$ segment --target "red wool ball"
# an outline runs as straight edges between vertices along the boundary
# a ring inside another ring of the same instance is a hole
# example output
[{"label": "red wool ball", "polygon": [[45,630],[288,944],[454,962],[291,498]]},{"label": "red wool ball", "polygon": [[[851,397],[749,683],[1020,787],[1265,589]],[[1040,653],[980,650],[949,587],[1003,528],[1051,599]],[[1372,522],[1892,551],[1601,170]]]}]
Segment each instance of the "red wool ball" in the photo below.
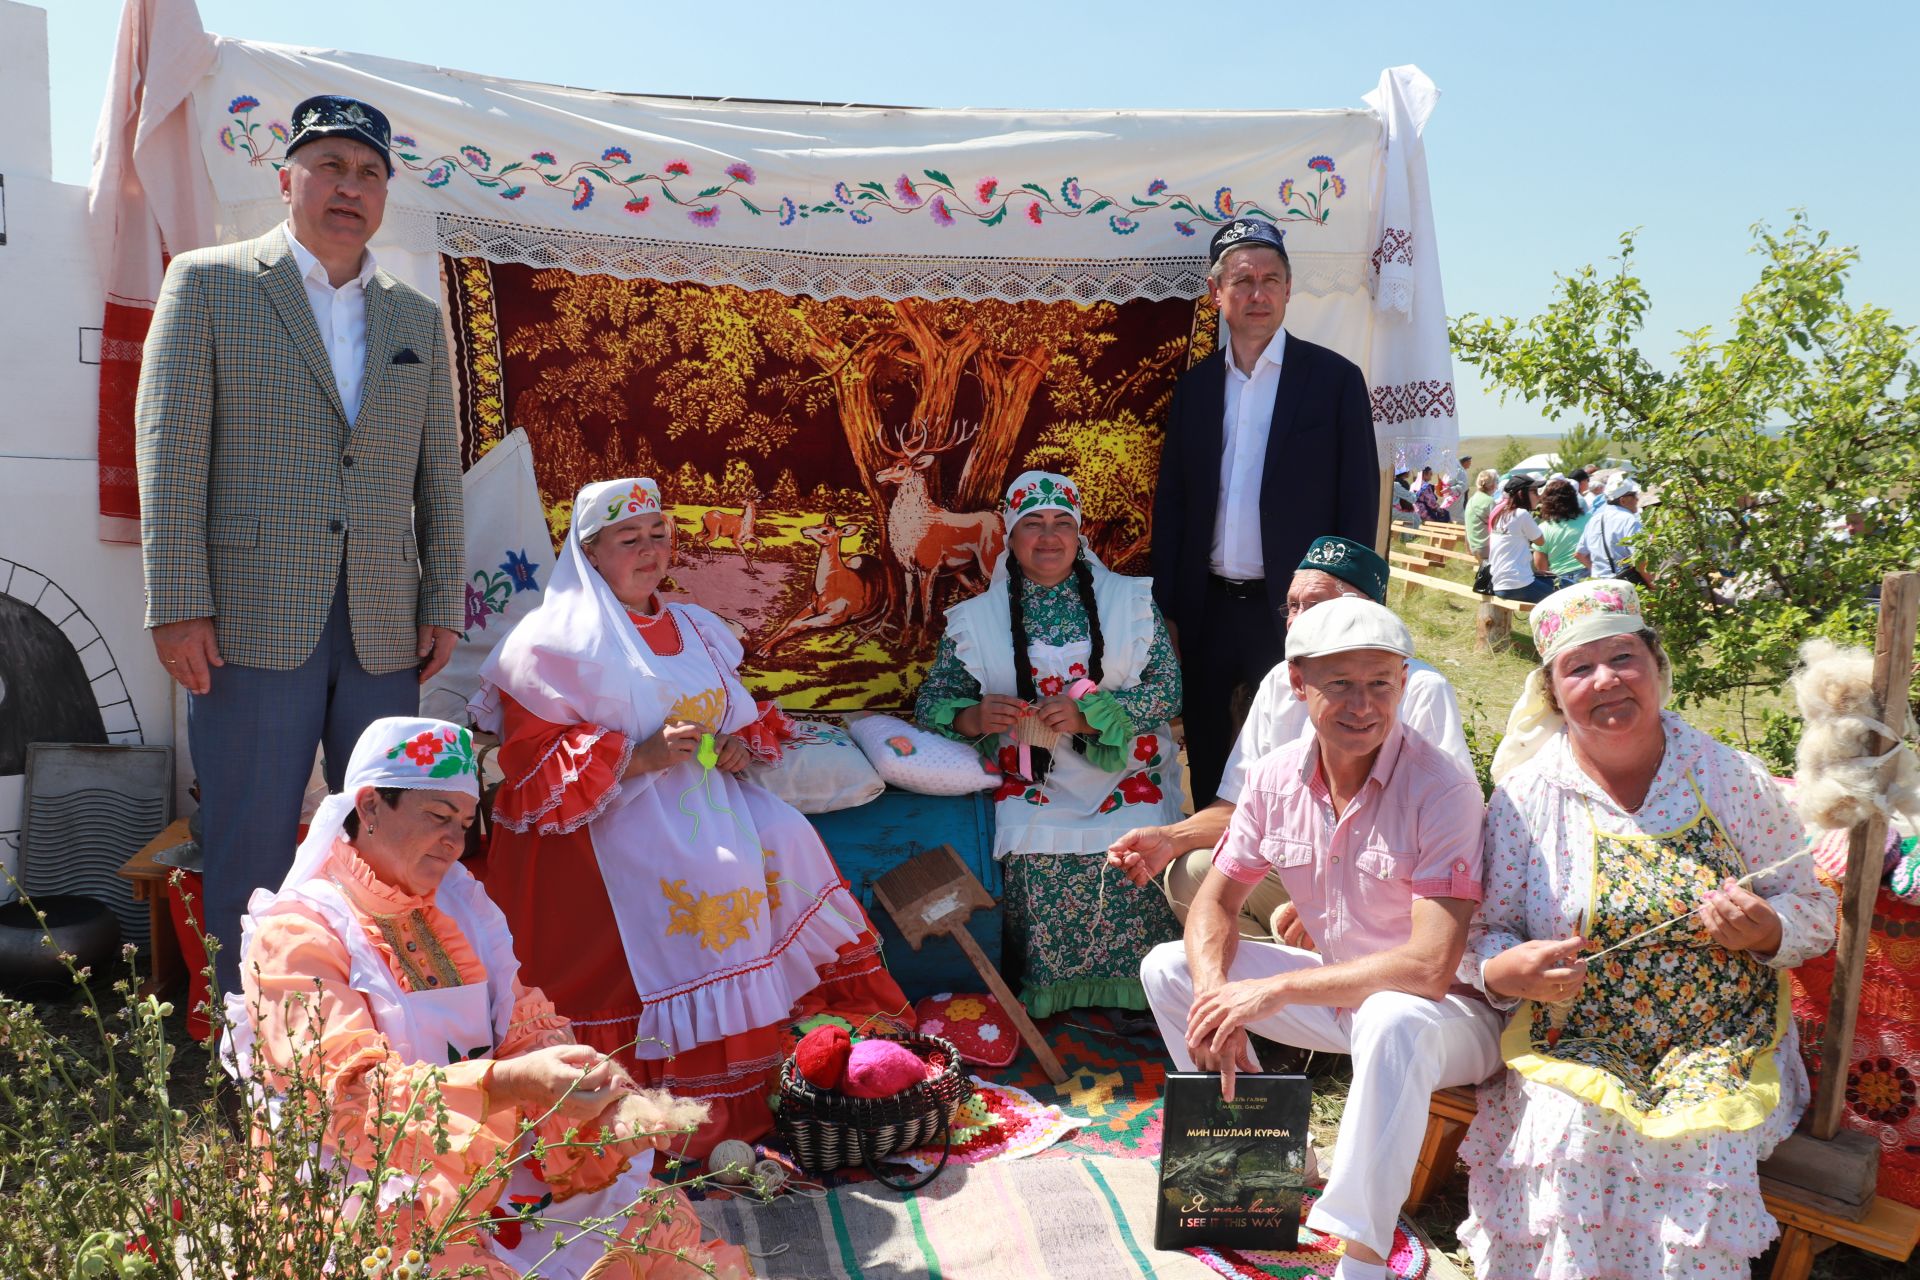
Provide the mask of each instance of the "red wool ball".
[{"label": "red wool ball", "polygon": [[796,1067],[800,1075],[811,1084],[820,1089],[836,1089],[841,1085],[852,1046],[848,1031],[842,1026],[826,1024],[815,1028],[800,1039],[795,1048]]}]

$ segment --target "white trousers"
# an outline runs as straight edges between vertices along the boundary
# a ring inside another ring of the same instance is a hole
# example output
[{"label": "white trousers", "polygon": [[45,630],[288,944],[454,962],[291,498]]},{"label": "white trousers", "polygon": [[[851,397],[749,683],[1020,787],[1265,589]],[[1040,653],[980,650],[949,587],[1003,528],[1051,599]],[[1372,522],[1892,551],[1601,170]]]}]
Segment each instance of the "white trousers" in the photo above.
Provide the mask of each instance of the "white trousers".
[{"label": "white trousers", "polygon": [[[1384,1256],[1389,1254],[1395,1223],[1408,1192],[1425,1129],[1431,1093],[1439,1088],[1478,1083],[1503,1066],[1498,1044],[1503,1017],[1479,999],[1452,995],[1438,1001],[1396,992],[1381,992],[1367,998],[1357,1011],[1298,1004],[1248,1025],[1247,1029],[1275,1042],[1319,1052],[1346,1053],[1352,1057],[1353,1080],[1342,1114],[1330,1178],[1306,1221],[1313,1229],[1357,1242]],[[1145,993],[1175,1066],[1184,1072],[1196,1069],[1184,1039],[1194,990],[1182,942],[1158,945],[1141,964]],[[1228,979],[1259,979],[1323,965],[1319,954],[1277,944],[1241,941]]]}]

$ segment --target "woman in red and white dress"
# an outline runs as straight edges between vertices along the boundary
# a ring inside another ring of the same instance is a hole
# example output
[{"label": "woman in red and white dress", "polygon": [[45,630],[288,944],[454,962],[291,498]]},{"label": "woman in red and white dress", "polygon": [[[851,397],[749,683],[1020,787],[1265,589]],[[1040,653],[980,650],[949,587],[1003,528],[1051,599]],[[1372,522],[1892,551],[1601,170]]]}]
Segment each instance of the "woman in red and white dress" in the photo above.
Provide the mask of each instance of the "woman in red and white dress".
[{"label": "woman in red and white dress", "polygon": [[697,1158],[723,1138],[753,1139],[771,1128],[769,1102],[795,1021],[825,1012],[871,1028],[910,1029],[911,1006],[882,965],[874,932],[814,829],[800,812],[740,775],[751,758],[776,759],[791,723],[770,703],[756,704],[738,679],[742,646],[716,615],[694,604],[662,604],[655,591],[672,564],[673,528],[654,480],[642,478],[590,484],[577,494],[569,536],[542,604],[505,637],[482,668],[474,719],[502,738],[494,832],[482,878],[509,920],[525,972],[571,1021],[581,1041],[617,1054],[637,1079],[710,1104],[713,1117],[689,1145]]}]

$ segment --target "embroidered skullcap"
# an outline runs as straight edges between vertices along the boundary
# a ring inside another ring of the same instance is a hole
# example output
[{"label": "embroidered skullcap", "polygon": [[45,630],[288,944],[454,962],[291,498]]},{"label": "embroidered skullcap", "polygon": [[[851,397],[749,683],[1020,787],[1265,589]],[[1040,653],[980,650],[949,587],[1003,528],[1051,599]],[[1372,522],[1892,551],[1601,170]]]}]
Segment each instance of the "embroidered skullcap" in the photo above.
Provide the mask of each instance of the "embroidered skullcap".
[{"label": "embroidered skullcap", "polygon": [[1322,536],[1312,543],[1297,568],[1327,573],[1361,589],[1376,603],[1384,605],[1389,581],[1388,565],[1378,554],[1361,543],[1340,536]]},{"label": "embroidered skullcap", "polygon": [[[1633,584],[1618,579],[1604,578],[1581,581],[1554,593],[1537,603],[1529,617],[1542,664],[1529,674],[1520,695],[1509,714],[1507,726],[1490,767],[1490,775],[1496,786],[1513,770],[1544,747],[1566,722],[1548,695],[1549,670],[1556,655],[1591,641],[1648,630]],[[1664,706],[1671,690],[1670,672],[1661,671],[1660,702]]]},{"label": "embroidered skullcap", "polygon": [[334,95],[318,95],[304,100],[295,107],[292,119],[293,132],[284,153],[290,156],[302,146],[325,137],[348,137],[365,144],[379,152],[391,177],[393,169],[390,151],[391,127],[387,117],[368,103],[349,97]]},{"label": "embroidered skullcap", "polygon": [[661,490],[652,478],[638,477],[599,482],[585,486],[576,495],[573,511],[573,529],[579,541],[585,543],[601,530],[613,524],[644,514],[664,514]]},{"label": "embroidered skullcap", "polygon": [[1006,529],[1010,531],[1019,520],[1038,511],[1052,509],[1064,511],[1071,515],[1077,528],[1083,522],[1077,487],[1070,478],[1059,474],[1036,470],[1021,473],[1008,488],[1003,506],[1003,517]]},{"label": "embroidered skullcap", "polygon": [[1209,244],[1209,265],[1217,263],[1226,252],[1233,249],[1250,246],[1266,247],[1278,252],[1283,261],[1290,263],[1284,243],[1284,232],[1270,221],[1254,218],[1236,218],[1229,222],[1214,234]]},{"label": "embroidered skullcap", "polygon": [[1288,661],[1360,650],[1384,650],[1408,659],[1414,655],[1413,639],[1405,623],[1380,603],[1356,597],[1341,597],[1315,606],[1287,628],[1285,654]]}]

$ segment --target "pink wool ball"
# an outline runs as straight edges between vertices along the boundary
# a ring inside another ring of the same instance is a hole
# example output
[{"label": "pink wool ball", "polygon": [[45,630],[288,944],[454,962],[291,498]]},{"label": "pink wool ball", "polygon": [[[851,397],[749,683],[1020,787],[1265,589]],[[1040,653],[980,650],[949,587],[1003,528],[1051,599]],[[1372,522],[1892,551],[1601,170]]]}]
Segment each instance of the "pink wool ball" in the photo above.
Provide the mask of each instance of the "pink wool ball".
[{"label": "pink wool ball", "polygon": [[928,1073],[928,1064],[909,1049],[895,1041],[875,1039],[859,1042],[852,1047],[840,1089],[846,1096],[872,1099],[889,1097],[925,1079]]}]

